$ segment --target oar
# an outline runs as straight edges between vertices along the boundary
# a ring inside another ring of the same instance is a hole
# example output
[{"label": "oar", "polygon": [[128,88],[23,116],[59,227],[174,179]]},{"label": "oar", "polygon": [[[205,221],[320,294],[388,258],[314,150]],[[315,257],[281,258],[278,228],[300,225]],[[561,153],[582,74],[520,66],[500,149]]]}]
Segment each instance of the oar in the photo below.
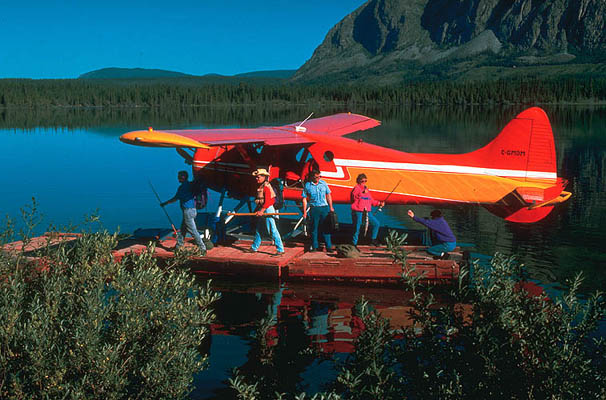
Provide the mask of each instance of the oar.
[{"label": "oar", "polygon": [[[389,194],[386,197],[383,201],[384,205],[385,204],[387,200],[396,189],[399,185],[401,183],[401,179],[400,179]],[[381,212],[383,207],[381,206],[377,208],[377,210],[372,214],[375,215],[376,215],[377,212]]]},{"label": "oar", "polygon": [[174,234],[177,235],[177,231],[169,215],[162,204],[162,202],[160,198],[151,181],[149,181],[149,184],[157,199],[161,207],[169,221],[173,230]]},{"label": "oar", "polygon": [[[272,213],[265,213],[261,215],[264,216],[273,216],[292,215],[299,215],[299,213],[293,212],[286,212],[282,213],[274,212]],[[228,212],[227,215],[230,216],[255,216],[258,214],[254,213],[242,213]]]}]

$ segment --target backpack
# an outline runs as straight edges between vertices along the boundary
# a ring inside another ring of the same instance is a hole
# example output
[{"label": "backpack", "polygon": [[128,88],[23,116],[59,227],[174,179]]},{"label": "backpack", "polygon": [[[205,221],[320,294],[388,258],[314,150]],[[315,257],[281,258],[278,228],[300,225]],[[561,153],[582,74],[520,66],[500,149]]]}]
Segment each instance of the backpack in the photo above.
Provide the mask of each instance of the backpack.
[{"label": "backpack", "polygon": [[199,210],[205,208],[207,204],[208,198],[208,193],[206,185],[200,181],[196,180],[191,183],[191,190],[194,195],[195,203],[195,208]]},{"label": "backpack", "polygon": [[336,233],[339,229],[338,215],[334,212],[329,212],[327,216],[325,221],[326,227],[328,233]]},{"label": "backpack", "polygon": [[207,189],[203,188],[199,193],[195,195],[195,208],[199,210],[205,208],[207,203],[208,197]]},{"label": "backpack", "polygon": [[283,185],[280,179],[279,178],[275,178],[269,182],[275,194],[275,199],[274,206],[275,210],[280,210],[284,205],[283,189]]},{"label": "backpack", "polygon": [[360,252],[354,245],[350,244],[338,244],[340,245],[336,245],[337,257],[342,258],[355,258],[360,256]]}]

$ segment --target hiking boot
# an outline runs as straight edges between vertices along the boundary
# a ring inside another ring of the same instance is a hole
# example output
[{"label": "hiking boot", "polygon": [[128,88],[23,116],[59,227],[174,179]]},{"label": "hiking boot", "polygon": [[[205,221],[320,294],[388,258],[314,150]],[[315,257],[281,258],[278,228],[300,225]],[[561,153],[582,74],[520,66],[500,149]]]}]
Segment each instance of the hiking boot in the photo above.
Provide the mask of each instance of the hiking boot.
[{"label": "hiking boot", "polygon": [[381,245],[377,239],[372,239],[371,241],[371,245],[376,247],[380,247]]},{"label": "hiking boot", "polygon": [[286,253],[283,251],[281,251],[275,252],[277,253],[270,255],[273,257],[278,257],[283,255]]},{"label": "hiking boot", "polygon": [[207,255],[207,251],[205,248],[204,250],[200,250],[199,252],[199,256],[201,257],[205,257]]},{"label": "hiking boot", "polygon": [[434,255],[433,258],[435,260],[449,260],[450,258],[450,254],[446,252],[443,252],[439,255]]}]

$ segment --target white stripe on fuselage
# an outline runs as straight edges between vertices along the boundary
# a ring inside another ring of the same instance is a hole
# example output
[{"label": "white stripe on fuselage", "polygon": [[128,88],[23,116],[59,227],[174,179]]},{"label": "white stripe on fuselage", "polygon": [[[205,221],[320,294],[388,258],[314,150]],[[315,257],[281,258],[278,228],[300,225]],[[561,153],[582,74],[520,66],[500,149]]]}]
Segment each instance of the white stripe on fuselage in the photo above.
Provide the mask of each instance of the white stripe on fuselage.
[{"label": "white stripe on fuselage", "polygon": [[326,178],[339,179],[344,178],[345,176],[343,168],[340,166],[336,166],[336,172],[321,171],[321,176]]},{"label": "white stripe on fuselage", "polygon": [[[513,170],[463,166],[407,163],[389,162],[358,160],[340,159],[334,159],[336,172],[322,171],[320,176],[335,179],[341,179],[346,176],[342,167],[351,167],[368,168],[430,172],[455,173],[481,175],[521,178],[548,179],[557,179],[557,173],[535,171]],[[213,164],[225,167],[244,168],[249,169],[250,167],[246,164],[194,160],[194,164]]]},{"label": "white stripe on fuselage", "polygon": [[242,168],[250,169],[249,165],[240,163],[217,162],[213,161],[208,161],[194,160],[195,165],[196,164],[212,164],[229,167]]},{"label": "white stripe on fuselage", "polygon": [[[489,168],[449,165],[421,164],[359,160],[339,159],[334,159],[334,162],[337,167],[337,173],[330,174],[338,174],[340,166],[351,167],[372,168],[381,169],[402,170],[432,172],[455,173],[468,174],[507,177],[545,179],[557,179],[557,174],[549,172],[530,171],[520,170],[495,169]],[[322,176],[330,177],[323,171]],[[342,167],[339,172],[343,174]]]}]

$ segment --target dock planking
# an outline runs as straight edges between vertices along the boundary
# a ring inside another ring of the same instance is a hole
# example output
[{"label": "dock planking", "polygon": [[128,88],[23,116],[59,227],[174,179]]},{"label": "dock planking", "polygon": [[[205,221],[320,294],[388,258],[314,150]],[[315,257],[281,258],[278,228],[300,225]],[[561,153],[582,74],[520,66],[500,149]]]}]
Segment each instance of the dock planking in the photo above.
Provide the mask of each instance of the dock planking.
[{"label": "dock planking", "polygon": [[[264,241],[256,253],[249,252],[251,241],[239,239],[230,244],[216,246],[209,250],[205,256],[192,256],[187,265],[194,274],[210,277],[225,277],[239,279],[257,278],[273,280],[381,282],[401,282],[404,270],[413,275],[423,274],[425,280],[436,283],[452,281],[458,279],[461,266],[467,260],[458,248],[450,253],[451,258],[447,260],[435,260],[424,251],[425,246],[403,246],[408,254],[405,265],[395,261],[385,246],[358,246],[361,251],[360,257],[348,258],[339,258],[336,253],[316,252],[306,252],[303,243],[286,243],[284,255],[275,256],[276,250],[271,242]],[[128,253],[139,254],[147,250],[150,243],[154,243],[154,256],[162,263],[174,258],[175,238],[169,237],[165,239],[148,240],[129,238],[120,241],[113,254],[115,260],[119,261]],[[74,240],[78,235],[48,234],[34,239],[25,247],[20,241],[4,245],[4,251],[12,252],[37,249],[60,240]],[[184,246],[196,250],[192,241],[189,237]]]},{"label": "dock planking", "polygon": [[[359,246],[361,253],[359,257],[351,258],[339,258],[336,253],[316,252],[306,252],[302,243],[287,244],[283,255],[275,256],[275,247],[269,242],[263,241],[257,252],[250,253],[251,240],[237,240],[231,244],[223,246],[215,246],[203,257],[193,256],[188,265],[193,273],[203,276],[223,276],[237,278],[246,278],[253,277],[286,280],[342,281],[383,282],[387,281],[398,282],[402,280],[403,267],[401,263],[395,261],[385,246]],[[450,253],[451,260],[435,260],[424,251],[425,246],[404,246],[407,252],[406,269],[413,276],[423,274],[426,280],[436,282],[452,281],[458,279],[460,268],[465,259],[459,248]],[[173,249],[176,241],[172,238],[157,242],[156,255],[159,259],[174,258],[173,252],[165,249]],[[140,252],[146,248],[139,245],[134,245],[119,250],[120,254],[128,252]],[[185,245],[195,249],[190,238]]]},{"label": "dock planking", "polygon": [[452,259],[446,260],[435,260],[423,251],[424,247],[418,246],[405,246],[404,249],[409,253],[407,258],[405,267],[400,263],[394,260],[386,247],[366,246],[358,246],[361,252],[360,257],[348,258],[340,258],[334,253],[313,252],[305,254],[295,260],[288,268],[288,279],[313,280],[369,281],[391,281],[396,282],[401,281],[403,272],[408,271],[413,277],[422,273],[427,281],[450,281],[458,279],[461,264],[464,258],[460,251],[451,252]]}]

